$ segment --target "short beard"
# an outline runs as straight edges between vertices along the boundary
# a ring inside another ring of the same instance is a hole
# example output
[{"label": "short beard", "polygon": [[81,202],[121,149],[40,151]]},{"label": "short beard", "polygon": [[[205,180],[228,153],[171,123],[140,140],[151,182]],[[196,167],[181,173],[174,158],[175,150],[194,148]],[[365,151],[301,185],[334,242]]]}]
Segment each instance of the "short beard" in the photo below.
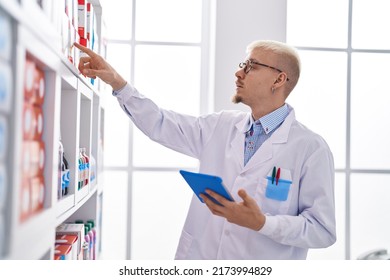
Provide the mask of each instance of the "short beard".
[{"label": "short beard", "polygon": [[242,97],[236,94],[232,96],[232,102],[235,104],[241,103],[242,101]]}]

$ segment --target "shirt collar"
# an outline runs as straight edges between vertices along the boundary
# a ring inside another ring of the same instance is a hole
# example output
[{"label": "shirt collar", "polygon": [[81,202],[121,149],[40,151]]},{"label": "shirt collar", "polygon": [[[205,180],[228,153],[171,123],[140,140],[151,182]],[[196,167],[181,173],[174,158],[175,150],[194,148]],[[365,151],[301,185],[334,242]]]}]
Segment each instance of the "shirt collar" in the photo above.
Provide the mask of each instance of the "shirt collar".
[{"label": "shirt collar", "polygon": [[246,132],[250,131],[252,127],[255,123],[258,124],[262,125],[263,131],[267,134],[269,133],[279,126],[285,119],[289,113],[290,111],[287,104],[284,104],[284,105],[268,114],[262,117],[256,121],[254,120],[252,114],[247,124],[245,132]]}]

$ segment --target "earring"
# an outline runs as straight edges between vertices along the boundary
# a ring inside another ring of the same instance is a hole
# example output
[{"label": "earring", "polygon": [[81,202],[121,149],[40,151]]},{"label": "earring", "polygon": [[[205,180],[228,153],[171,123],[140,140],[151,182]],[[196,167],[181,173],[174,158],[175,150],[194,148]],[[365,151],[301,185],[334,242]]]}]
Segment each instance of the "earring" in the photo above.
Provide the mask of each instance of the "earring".
[{"label": "earring", "polygon": [[276,93],[275,92],[275,88],[273,87],[271,87],[272,94]]}]

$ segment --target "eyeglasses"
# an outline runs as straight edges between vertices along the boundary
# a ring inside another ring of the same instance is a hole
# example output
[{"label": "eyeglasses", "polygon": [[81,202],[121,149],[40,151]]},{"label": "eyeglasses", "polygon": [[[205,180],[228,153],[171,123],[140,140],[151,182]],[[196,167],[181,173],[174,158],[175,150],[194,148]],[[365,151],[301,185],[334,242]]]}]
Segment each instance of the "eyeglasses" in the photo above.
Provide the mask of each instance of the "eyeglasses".
[{"label": "eyeglasses", "polygon": [[[241,62],[239,65],[240,68],[243,69],[244,69],[245,74],[248,74],[251,69],[253,68],[253,64],[259,65],[265,67],[270,68],[279,72],[280,73],[284,72],[283,71],[279,69],[272,66],[271,66],[257,62],[249,60],[244,61],[246,62]],[[287,81],[289,81],[289,79],[287,76]]]}]

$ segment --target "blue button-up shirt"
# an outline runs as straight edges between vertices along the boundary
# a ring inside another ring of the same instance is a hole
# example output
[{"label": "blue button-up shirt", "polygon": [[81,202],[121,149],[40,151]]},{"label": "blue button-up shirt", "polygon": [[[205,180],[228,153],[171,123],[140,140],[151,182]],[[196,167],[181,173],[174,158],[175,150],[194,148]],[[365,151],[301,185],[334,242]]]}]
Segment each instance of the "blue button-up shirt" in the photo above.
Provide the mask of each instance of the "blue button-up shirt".
[{"label": "blue button-up shirt", "polygon": [[268,114],[255,121],[252,117],[248,123],[248,129],[246,133],[245,141],[244,160],[244,164],[245,166],[250,159],[258,149],[273,133],[283,122],[289,113],[289,110],[287,104],[284,104],[283,106]]}]

